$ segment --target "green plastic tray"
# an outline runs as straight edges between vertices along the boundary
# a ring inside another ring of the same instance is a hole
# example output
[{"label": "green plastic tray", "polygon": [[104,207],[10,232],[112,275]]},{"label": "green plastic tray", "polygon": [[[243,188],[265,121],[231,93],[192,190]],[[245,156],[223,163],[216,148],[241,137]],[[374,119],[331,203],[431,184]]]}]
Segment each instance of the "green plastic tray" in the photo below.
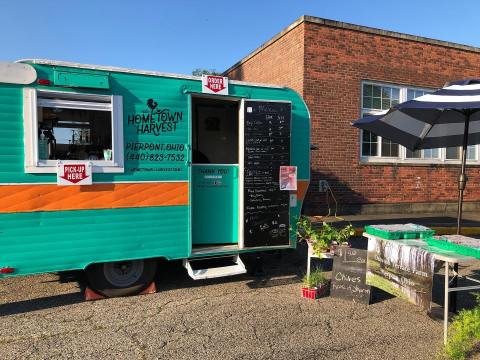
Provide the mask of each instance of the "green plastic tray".
[{"label": "green plastic tray", "polygon": [[[422,230],[417,230],[395,231],[390,231],[382,229],[376,228],[375,225],[368,225],[363,229],[369,234],[377,236],[386,239],[390,240],[409,239],[427,238],[433,236],[435,233],[435,231],[421,226]],[[418,225],[411,224],[411,225],[418,226]]]},{"label": "green plastic tray", "polygon": [[453,243],[450,242],[445,239],[438,239],[431,237],[425,239],[428,245],[439,248],[445,250],[452,251],[459,254],[476,258],[480,260],[480,248],[474,248]]}]

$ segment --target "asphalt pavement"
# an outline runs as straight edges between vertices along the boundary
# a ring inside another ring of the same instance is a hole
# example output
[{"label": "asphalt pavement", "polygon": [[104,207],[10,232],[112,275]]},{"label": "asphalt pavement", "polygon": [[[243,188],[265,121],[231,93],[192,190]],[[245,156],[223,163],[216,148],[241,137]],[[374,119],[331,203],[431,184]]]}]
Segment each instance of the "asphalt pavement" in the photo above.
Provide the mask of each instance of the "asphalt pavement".
[{"label": "asphalt pavement", "polygon": [[[306,267],[306,249],[302,244],[298,251],[288,251],[265,254],[264,275],[257,278],[249,274],[228,278],[199,281],[190,280],[179,262],[161,263],[157,280],[158,292],[154,294],[87,302],[83,301],[76,275],[60,277],[54,274],[0,280],[0,359],[266,359],[433,359],[442,342],[442,322],[431,318],[418,307],[380,292],[375,293],[372,305],[361,305],[330,297],[323,298],[318,301],[303,299],[300,294],[300,283]],[[250,269],[255,260],[255,255],[248,255],[243,257]],[[322,260],[321,266],[331,271],[331,260]],[[354,241],[354,246],[365,247],[364,239],[359,238]],[[461,268],[462,273],[469,273],[477,269]]]}]

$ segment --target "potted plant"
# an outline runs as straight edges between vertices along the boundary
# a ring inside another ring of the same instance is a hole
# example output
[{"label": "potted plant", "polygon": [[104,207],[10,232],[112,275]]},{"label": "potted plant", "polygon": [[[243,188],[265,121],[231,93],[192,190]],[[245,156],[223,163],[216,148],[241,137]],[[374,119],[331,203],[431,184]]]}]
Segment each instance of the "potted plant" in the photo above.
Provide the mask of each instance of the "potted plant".
[{"label": "potted plant", "polygon": [[317,269],[310,273],[310,275],[306,274],[303,279],[302,296],[309,299],[317,299],[321,297],[326,293],[328,281],[325,276],[324,272],[320,269]]},{"label": "potted plant", "polygon": [[350,246],[348,241],[355,232],[353,227],[351,224],[339,229],[325,222],[318,228],[314,228],[310,220],[306,216],[301,216],[297,223],[297,238],[301,241],[306,241],[309,247],[315,255],[322,257],[322,254],[334,251],[337,246]]}]

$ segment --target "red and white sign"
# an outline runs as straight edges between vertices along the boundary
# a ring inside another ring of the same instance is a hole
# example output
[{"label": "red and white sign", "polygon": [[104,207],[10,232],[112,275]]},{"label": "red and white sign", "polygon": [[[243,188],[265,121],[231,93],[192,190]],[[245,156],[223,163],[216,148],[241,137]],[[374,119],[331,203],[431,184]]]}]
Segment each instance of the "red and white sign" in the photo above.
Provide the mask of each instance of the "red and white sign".
[{"label": "red and white sign", "polygon": [[221,95],[228,95],[228,77],[225,77],[213,75],[202,75],[202,92],[205,93]]},{"label": "red and white sign", "polygon": [[92,185],[92,166],[91,162],[79,163],[68,163],[58,162],[57,167],[57,185]]},{"label": "red and white sign", "polygon": [[297,190],[297,167],[295,166],[280,166],[280,172],[279,176],[280,180],[280,190]]}]

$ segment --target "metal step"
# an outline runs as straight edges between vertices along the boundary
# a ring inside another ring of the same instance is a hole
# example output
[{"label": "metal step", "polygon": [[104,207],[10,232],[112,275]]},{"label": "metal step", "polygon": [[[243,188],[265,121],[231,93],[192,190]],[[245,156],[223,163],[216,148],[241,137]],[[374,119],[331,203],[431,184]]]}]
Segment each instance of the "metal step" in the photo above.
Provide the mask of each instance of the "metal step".
[{"label": "metal step", "polygon": [[[241,260],[238,254],[234,255],[211,257],[206,257],[190,259],[183,259],[183,266],[186,268],[189,275],[192,279],[197,280],[214,278],[237,275],[243,274],[247,272],[244,264]],[[203,262],[208,261],[211,266],[207,268],[199,269],[193,269],[196,267],[191,264],[197,262]],[[229,260],[233,265],[221,266],[215,266],[215,263],[221,264],[226,262],[224,261]]]}]

